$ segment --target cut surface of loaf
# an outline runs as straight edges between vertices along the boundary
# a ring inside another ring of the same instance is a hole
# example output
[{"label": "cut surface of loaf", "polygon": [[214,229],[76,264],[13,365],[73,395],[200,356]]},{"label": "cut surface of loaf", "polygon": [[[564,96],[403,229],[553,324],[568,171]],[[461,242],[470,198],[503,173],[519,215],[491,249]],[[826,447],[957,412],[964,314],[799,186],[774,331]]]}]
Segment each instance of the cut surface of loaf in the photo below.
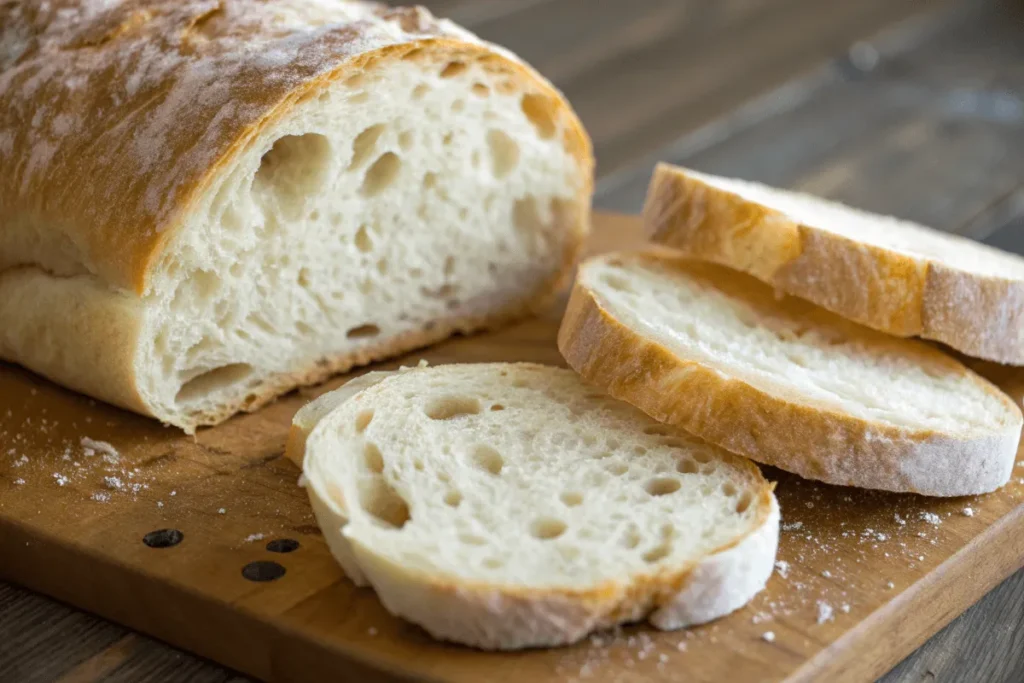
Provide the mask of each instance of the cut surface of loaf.
[{"label": "cut surface of loaf", "polygon": [[1007,396],[955,360],[923,342],[892,337],[851,322],[795,297],[777,297],[771,288],[749,276],[713,264],[687,260],[664,249],[596,257],[582,266],[557,341],[564,358],[587,380],[667,423],[676,425],[748,458],[828,483],[945,496],[985,493],[1003,485],[1011,474],[1021,430],[1021,411]]},{"label": "cut surface of loaf", "polygon": [[514,56],[421,9],[391,9],[365,2],[99,0],[90,2],[16,3],[0,7],[0,24],[14,28],[0,33],[0,167],[13,172],[0,174],[0,358],[23,364],[65,385],[184,428],[219,422],[239,410],[250,410],[295,386],[461,332],[494,325],[541,307],[566,278],[588,227],[592,169],[589,141],[572,111],[552,86]]},{"label": "cut surface of loaf", "polygon": [[663,164],[656,169],[649,190],[643,217],[653,240],[689,256],[742,270],[781,290],[806,299],[857,322],[897,336],[919,336],[944,343],[968,355],[1003,363],[1024,364],[1024,258],[973,241],[891,217],[873,214],[819,198],[745,181],[713,176]]},{"label": "cut surface of loaf", "polygon": [[372,585],[388,611],[419,624],[436,637],[493,650],[572,643],[593,630],[644,619],[665,630],[705,622],[740,608],[764,586],[773,568],[780,515],[771,487],[752,463],[647,417],[641,412],[586,385],[572,371],[530,364],[464,364],[369,374],[307,406],[296,415],[287,455],[303,465],[306,486],[324,536],[348,576],[359,585]]}]

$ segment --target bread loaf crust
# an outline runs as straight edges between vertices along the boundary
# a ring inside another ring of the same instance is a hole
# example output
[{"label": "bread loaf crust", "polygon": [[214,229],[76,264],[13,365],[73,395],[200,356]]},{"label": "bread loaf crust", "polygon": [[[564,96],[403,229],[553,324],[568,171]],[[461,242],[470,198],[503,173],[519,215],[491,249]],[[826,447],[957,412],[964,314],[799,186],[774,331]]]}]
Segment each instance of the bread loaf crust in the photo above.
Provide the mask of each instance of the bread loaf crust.
[{"label": "bread loaf crust", "polygon": [[661,163],[652,177],[644,210],[645,223],[653,241],[694,257],[746,272],[784,292],[803,298],[842,316],[881,331],[903,337],[918,336],[947,344],[965,354],[1002,363],[1024,364],[1024,280],[975,273],[948,265],[939,260],[917,256],[862,242],[817,227],[800,224],[783,213],[702,181],[685,170]]},{"label": "bread loaf crust", "polygon": [[[710,442],[765,464],[772,465],[807,478],[840,485],[941,496],[971,495],[992,491],[1006,483],[1014,463],[1005,454],[1016,451],[1021,429],[1020,411],[1014,403],[994,386],[939,351],[918,343],[921,361],[961,367],[965,380],[981,385],[1017,419],[996,434],[949,434],[923,429],[904,428],[881,421],[866,420],[811,401],[783,387],[769,393],[707,365],[680,357],[664,346],[623,324],[603,306],[598,295],[577,279],[558,336],[558,347],[570,367],[611,395],[632,404],[659,421],[678,426]],[[625,255],[621,258],[684,262],[682,258],[656,251]]]}]

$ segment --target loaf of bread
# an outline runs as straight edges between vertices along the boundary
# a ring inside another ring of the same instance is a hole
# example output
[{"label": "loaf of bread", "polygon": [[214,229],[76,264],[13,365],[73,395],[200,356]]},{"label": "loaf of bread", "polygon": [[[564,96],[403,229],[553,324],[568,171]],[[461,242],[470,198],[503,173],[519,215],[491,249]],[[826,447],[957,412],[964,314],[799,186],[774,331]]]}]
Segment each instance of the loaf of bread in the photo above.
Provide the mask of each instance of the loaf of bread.
[{"label": "loaf of bread", "polygon": [[591,145],[572,110],[550,84],[512,55],[421,9],[389,9],[376,3],[312,0],[57,0],[0,4],[0,354],[63,385],[191,431],[260,405],[298,385],[462,332],[495,325],[538,308],[564,282],[587,231],[592,180]]},{"label": "loaf of bread", "polygon": [[847,318],[898,337],[918,336],[941,342],[968,355],[1002,363],[1024,365],[1024,258],[967,239],[890,217],[872,214],[819,198],[744,181],[713,176],[663,164],[655,170],[644,211],[645,221],[654,241],[692,257],[725,265],[752,275],[782,291],[804,298]]},{"label": "loaf of bread", "polygon": [[672,629],[709,621],[741,607],[763,588],[773,569],[780,516],[772,488],[753,464],[678,430],[655,422],[640,411],[586,386],[572,371],[530,364],[466,364],[368,374],[309,404],[296,415],[286,454],[303,466],[306,487],[325,540],[352,582],[372,586],[389,611],[423,626],[432,636],[492,650],[570,644],[596,629],[646,619],[659,628]]},{"label": "loaf of bread", "polygon": [[665,249],[601,256],[582,265],[557,340],[566,361],[588,381],[644,410],[647,414],[756,461],[828,483],[941,496],[987,493],[1005,484],[1012,472],[1023,420],[1019,407],[998,389],[949,356],[923,342],[894,337],[860,326],[796,297],[782,296],[752,277],[713,264],[687,260]]}]

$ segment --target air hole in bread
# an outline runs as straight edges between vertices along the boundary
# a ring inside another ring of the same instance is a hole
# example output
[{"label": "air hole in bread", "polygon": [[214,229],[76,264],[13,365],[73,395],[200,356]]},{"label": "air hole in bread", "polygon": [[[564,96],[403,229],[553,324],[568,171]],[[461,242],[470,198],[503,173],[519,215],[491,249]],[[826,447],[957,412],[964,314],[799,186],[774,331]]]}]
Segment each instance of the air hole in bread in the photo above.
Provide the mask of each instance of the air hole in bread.
[{"label": "air hole in bread", "polygon": [[474,534],[466,533],[461,533],[459,536],[459,540],[463,543],[470,545],[485,545],[487,540],[482,537]]},{"label": "air hole in bread", "polygon": [[407,52],[402,55],[401,59],[407,61],[411,61],[417,59],[423,52],[423,48],[416,48]]},{"label": "air hole in bread", "polygon": [[487,143],[490,151],[492,171],[495,178],[502,179],[514,170],[518,164],[520,155],[519,145],[506,132],[496,129],[491,129],[487,135]]},{"label": "air hole in bread", "polygon": [[[445,493],[444,500],[445,504],[451,507],[458,507],[461,503],[463,499],[462,494],[454,489]],[[443,480],[447,482],[447,479]]]},{"label": "air hole in bread", "polygon": [[676,468],[678,472],[685,474],[696,474],[699,470],[698,465],[692,460],[688,458],[683,458],[678,463]]},{"label": "air hole in bread", "polygon": [[595,459],[603,459],[611,457],[613,454],[609,451],[601,451],[592,456]]},{"label": "air hole in bread", "polygon": [[412,131],[404,131],[399,134],[398,141],[400,147],[403,151],[407,151],[412,148],[414,141],[414,136]]},{"label": "air hole in bread", "polygon": [[562,520],[551,517],[542,517],[535,520],[531,523],[530,530],[531,535],[538,539],[545,540],[549,540],[557,538],[563,534],[567,529],[567,525]]},{"label": "air hole in bread", "polygon": [[295,328],[298,333],[303,336],[311,337],[317,335],[317,330],[313,327],[307,323],[302,321],[295,321]]},{"label": "air hole in bread", "polygon": [[420,100],[429,92],[431,88],[426,84],[421,83],[414,87],[411,93],[412,100]]},{"label": "air hole in bread", "polygon": [[569,507],[574,507],[580,505],[583,501],[583,496],[581,493],[574,491],[566,491],[559,496],[562,503]]},{"label": "air hole in bread", "polygon": [[522,98],[521,105],[522,111],[538,133],[542,139],[550,139],[555,135],[556,125],[553,116],[553,107],[543,95],[535,94],[527,94]]},{"label": "air hole in bread", "polygon": [[692,455],[693,459],[697,462],[701,464],[708,464],[713,460],[713,456],[709,453],[704,451],[699,450],[695,450]]},{"label": "air hole in bread", "polygon": [[265,202],[278,204],[288,216],[297,217],[303,214],[302,208],[307,198],[315,195],[320,189],[326,177],[331,156],[330,142],[323,135],[308,133],[303,135],[290,135],[279,138],[263,156],[253,182],[253,195]]},{"label": "air hole in bread", "polygon": [[614,462],[609,464],[606,469],[613,475],[618,476],[625,475],[628,471],[628,466],[623,463],[618,462]]},{"label": "air hole in bread", "polygon": [[476,397],[446,396],[432,400],[425,408],[425,413],[430,419],[439,420],[447,420],[469,415],[478,414],[481,410],[481,403]]},{"label": "air hole in bread", "polygon": [[376,336],[380,333],[380,328],[373,324],[365,324],[363,325],[349,329],[346,334],[346,338],[364,338]]},{"label": "air hole in bread", "polygon": [[491,405],[489,410],[493,412],[501,411],[505,409],[505,406],[501,404],[495,404]]},{"label": "air hole in bread", "polygon": [[640,446],[636,446],[632,449],[635,456],[641,456],[647,453],[648,449],[644,447]]},{"label": "air hole in bread", "polygon": [[425,463],[421,460],[420,459],[416,459],[415,461],[414,459],[414,468],[418,471],[424,471],[425,467]]},{"label": "air hole in bread", "polygon": [[501,454],[495,448],[485,445],[477,445],[474,449],[472,459],[475,466],[482,470],[487,472],[492,475],[500,475],[504,465],[504,460]]},{"label": "air hole in bread", "polygon": [[536,199],[532,197],[526,197],[516,201],[513,207],[513,223],[517,231],[526,235],[531,235],[541,231],[544,227],[537,205]]},{"label": "air hole in bread", "polygon": [[377,261],[376,267],[378,271],[381,275],[386,275],[388,272],[388,261],[386,258],[382,258]]},{"label": "air hole in bread", "polygon": [[355,235],[354,242],[358,250],[364,253],[372,251],[373,247],[372,241],[366,225],[361,225]]},{"label": "air hole in bread", "polygon": [[378,474],[382,473],[384,468],[384,463],[382,454],[378,447],[373,443],[367,443],[364,448],[364,462],[368,470]]},{"label": "air hole in bread", "polygon": [[238,384],[250,377],[254,370],[253,366],[245,363],[235,363],[226,365],[206,371],[184,383],[177,393],[175,399],[176,403],[190,403],[221,391]]},{"label": "air hole in bread", "polygon": [[384,478],[378,476],[365,483],[361,491],[360,502],[363,509],[383,526],[400,529],[410,520],[410,514],[407,502]]},{"label": "air hole in bread", "polygon": [[422,269],[417,267],[412,267],[409,271],[410,276],[415,279],[422,278],[424,273]]},{"label": "air hole in bread", "polygon": [[490,89],[485,85],[481,83],[475,83],[471,89],[473,94],[479,97],[487,97],[490,93]]},{"label": "air hole in bread", "polygon": [[621,446],[620,442],[616,439],[612,438],[607,441],[607,448],[613,451],[616,450]]},{"label": "air hole in bread", "polygon": [[450,476],[445,472],[438,472],[437,475],[438,480],[444,483],[448,483],[450,480]]},{"label": "air hole in bread", "polygon": [[451,107],[451,111],[455,113],[462,112],[465,108],[466,104],[464,100],[460,99],[457,99],[452,102]]},{"label": "air hole in bread", "polygon": [[644,428],[643,433],[650,435],[657,435],[666,436],[671,435],[675,432],[673,429],[666,425],[657,424],[659,425],[652,425]]},{"label": "air hole in bread", "polygon": [[372,197],[392,186],[399,174],[401,167],[401,160],[394,152],[387,152],[381,156],[367,169],[360,192],[364,197]]},{"label": "air hole in bread", "polygon": [[467,67],[465,63],[458,61],[454,61],[447,64],[439,75],[443,78],[452,78],[466,71]]},{"label": "air hole in bread", "polygon": [[351,88],[357,88],[363,86],[365,82],[365,78],[363,74],[357,73],[345,79],[344,84],[345,86],[349,86]]},{"label": "air hole in bread", "polygon": [[753,501],[753,495],[748,491],[744,491],[737,501],[735,509],[737,513],[744,513],[750,506]]},{"label": "air hole in bread", "polygon": [[301,268],[298,272],[297,277],[297,281],[300,286],[304,288],[308,288],[311,283],[310,274],[310,270],[307,268]]},{"label": "air hole in bread", "polygon": [[735,485],[731,482],[727,482],[722,483],[721,489],[722,493],[727,496],[733,496],[737,494],[738,490]]},{"label": "air hole in bread", "polygon": [[620,541],[621,546],[627,549],[632,549],[637,547],[641,543],[641,538],[636,530],[630,529],[624,535]]},{"label": "air hole in bread", "polygon": [[663,559],[669,555],[670,551],[670,547],[663,544],[649,550],[642,555],[643,560],[648,563],[654,563]]},{"label": "air hole in bread", "polygon": [[678,479],[667,477],[659,477],[650,480],[645,483],[644,487],[648,494],[652,496],[661,496],[670,494],[679,490],[681,485]]},{"label": "air hole in bread", "polygon": [[483,566],[490,569],[497,569],[501,568],[505,565],[504,561],[497,558],[485,558],[482,562]]},{"label": "air hole in bread", "polygon": [[358,413],[355,422],[355,431],[358,433],[362,433],[368,426],[373,419],[375,414],[373,410],[365,410]]}]

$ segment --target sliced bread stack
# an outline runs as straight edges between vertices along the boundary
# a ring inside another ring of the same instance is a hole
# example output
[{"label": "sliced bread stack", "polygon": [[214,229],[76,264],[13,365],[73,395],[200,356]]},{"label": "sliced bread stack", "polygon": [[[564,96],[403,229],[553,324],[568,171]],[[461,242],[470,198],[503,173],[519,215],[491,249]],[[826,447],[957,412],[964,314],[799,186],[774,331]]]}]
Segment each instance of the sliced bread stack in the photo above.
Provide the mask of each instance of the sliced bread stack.
[{"label": "sliced bread stack", "polygon": [[644,217],[658,248],[595,258],[581,267],[557,341],[568,363],[586,379],[662,422],[677,426],[733,452],[810,478],[836,484],[945,496],[985,493],[1007,483],[1012,468],[1023,420],[1019,408],[997,388],[933,346],[907,337],[918,336],[940,341],[963,352],[1003,362],[1024,362],[1021,321],[1024,310],[1024,259],[916,225],[752,183],[717,178],[663,165],[655,171]]}]

